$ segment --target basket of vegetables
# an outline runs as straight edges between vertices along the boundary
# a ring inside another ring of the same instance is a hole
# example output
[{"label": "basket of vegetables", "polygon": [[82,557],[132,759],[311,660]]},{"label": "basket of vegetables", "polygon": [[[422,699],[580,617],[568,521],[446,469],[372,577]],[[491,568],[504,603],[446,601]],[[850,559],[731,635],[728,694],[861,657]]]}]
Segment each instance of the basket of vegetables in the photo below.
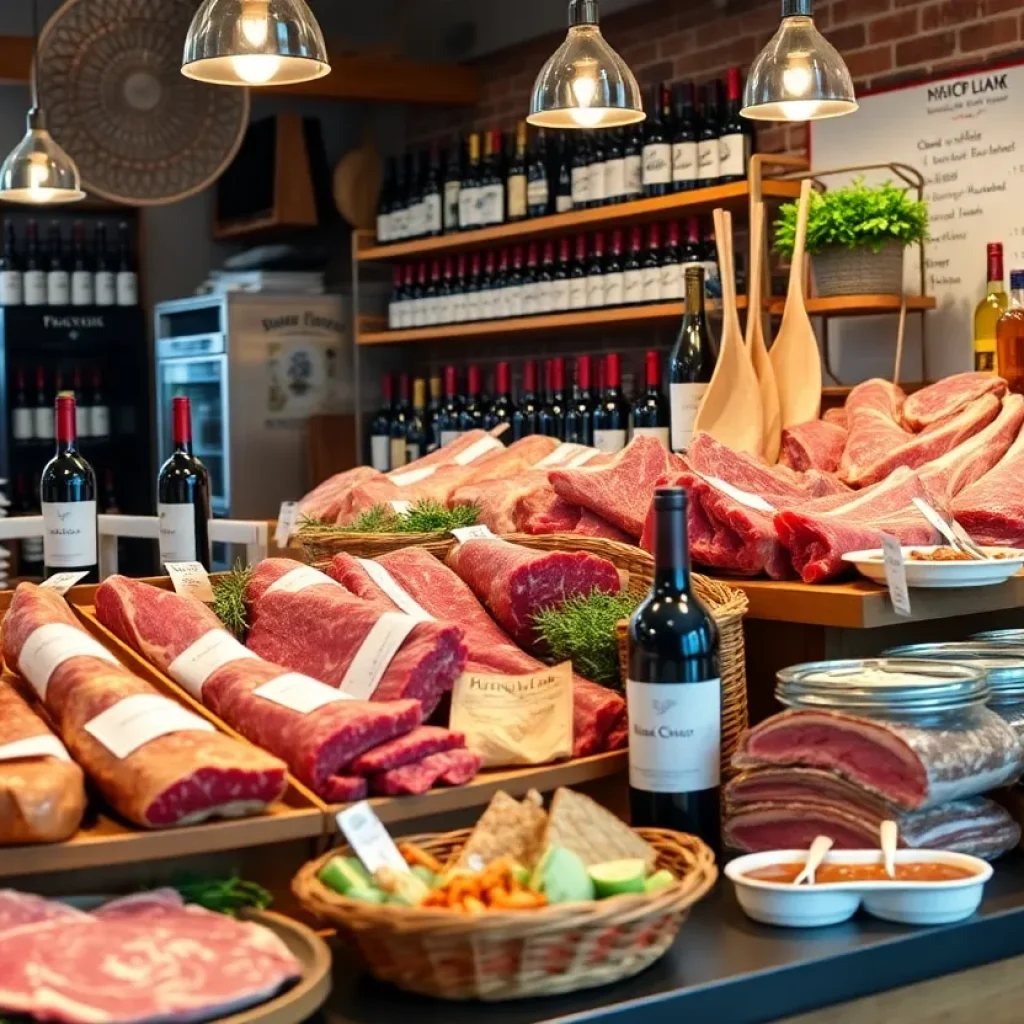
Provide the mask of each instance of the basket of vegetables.
[{"label": "basket of vegetables", "polygon": [[307,864],[295,878],[292,888],[305,909],[337,929],[338,937],[374,977],[409,991],[448,1000],[504,1000],[564,993],[614,982],[641,972],[668,951],[693,904],[710,890],[718,876],[711,851],[696,837],[655,829],[633,830],[587,796],[565,789],[557,791],[548,814],[537,793],[519,801],[499,791],[474,829],[412,837],[399,845],[410,871],[381,868],[371,875],[347,846]]}]

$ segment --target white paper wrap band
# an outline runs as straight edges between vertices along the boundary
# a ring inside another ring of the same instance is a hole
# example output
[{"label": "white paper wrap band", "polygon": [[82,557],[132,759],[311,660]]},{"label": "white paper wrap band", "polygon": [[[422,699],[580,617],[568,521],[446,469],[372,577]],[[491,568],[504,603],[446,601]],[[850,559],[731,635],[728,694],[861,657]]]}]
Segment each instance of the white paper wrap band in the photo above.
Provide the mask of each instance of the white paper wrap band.
[{"label": "white paper wrap band", "polygon": [[194,697],[201,702],[203,686],[214,673],[225,665],[238,660],[258,657],[224,630],[211,630],[191,645],[172,662],[168,669],[168,674]]},{"label": "white paper wrap band", "polygon": [[33,630],[23,646],[18,663],[19,673],[30,682],[41,699],[45,701],[49,684],[54,671],[61,665],[72,658],[83,656],[101,659],[117,667],[121,667],[115,656],[83,630],[66,623],[50,623]]},{"label": "white paper wrap band", "polygon": [[126,697],[86,723],[85,730],[119,759],[123,759],[153,740],[171,734],[184,731],[215,732],[213,725],[167,697],[155,693],[133,695]]}]

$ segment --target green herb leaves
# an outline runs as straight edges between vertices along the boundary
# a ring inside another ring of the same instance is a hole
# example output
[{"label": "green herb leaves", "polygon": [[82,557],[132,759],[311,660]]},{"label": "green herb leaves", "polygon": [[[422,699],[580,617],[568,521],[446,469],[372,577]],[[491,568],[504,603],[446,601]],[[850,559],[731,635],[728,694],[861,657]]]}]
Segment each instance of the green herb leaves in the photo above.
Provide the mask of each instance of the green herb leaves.
[{"label": "green herb leaves", "polygon": [[390,534],[446,532],[455,529],[476,525],[480,512],[479,507],[474,505],[461,506],[450,509],[435,501],[424,499],[416,502],[404,513],[395,512],[389,504],[378,504],[366,511],[355,522],[343,527],[317,520],[306,518],[300,521],[299,530],[308,534],[341,532]]},{"label": "green herb leaves", "polygon": [[240,642],[245,642],[249,626],[245,596],[254,570],[249,566],[243,566],[241,562],[236,562],[234,569],[213,584],[214,595],[213,610],[227,630],[233,634]]}]

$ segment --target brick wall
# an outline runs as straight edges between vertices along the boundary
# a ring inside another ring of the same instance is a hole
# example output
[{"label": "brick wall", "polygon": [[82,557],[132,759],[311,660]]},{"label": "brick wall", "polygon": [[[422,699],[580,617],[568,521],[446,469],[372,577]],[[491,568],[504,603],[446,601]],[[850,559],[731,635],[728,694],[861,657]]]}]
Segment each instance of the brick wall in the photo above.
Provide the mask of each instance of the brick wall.
[{"label": "brick wall", "polygon": [[[875,88],[950,70],[978,67],[1024,57],[1024,0],[819,0],[815,7],[816,24],[842,53],[859,89]],[[778,26],[778,0],[726,0],[724,12],[716,12],[708,0],[654,0],[603,20],[604,33],[632,68],[644,89],[660,81],[703,80],[721,76],[729,66],[747,67]],[[484,81],[482,100],[474,110],[427,110],[409,115],[409,143],[419,144],[469,130],[510,127],[527,112],[530,89],[538,70],[560,40],[556,34],[489,56],[478,63]],[[806,126],[772,126],[759,130],[759,147],[762,152],[806,153]]]}]

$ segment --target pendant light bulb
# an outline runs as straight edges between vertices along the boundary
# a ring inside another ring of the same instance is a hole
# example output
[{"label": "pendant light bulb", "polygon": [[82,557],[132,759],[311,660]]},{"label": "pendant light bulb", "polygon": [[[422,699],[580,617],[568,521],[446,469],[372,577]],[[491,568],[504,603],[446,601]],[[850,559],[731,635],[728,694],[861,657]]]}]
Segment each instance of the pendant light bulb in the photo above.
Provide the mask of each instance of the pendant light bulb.
[{"label": "pendant light bulb", "polygon": [[600,31],[597,0],[569,0],[569,28],[566,40],[545,64],[535,82],[528,121],[536,126],[559,129],[587,129],[613,127],[643,121],[644,115],[639,87],[633,74],[623,60],[609,45]]},{"label": "pendant light bulb", "polygon": [[772,121],[808,121],[840,116],[854,112],[858,108],[851,76],[840,54],[818,31],[813,22],[811,0],[783,0],[781,22],[778,30],[753,63],[746,83],[742,115],[750,119]]}]

